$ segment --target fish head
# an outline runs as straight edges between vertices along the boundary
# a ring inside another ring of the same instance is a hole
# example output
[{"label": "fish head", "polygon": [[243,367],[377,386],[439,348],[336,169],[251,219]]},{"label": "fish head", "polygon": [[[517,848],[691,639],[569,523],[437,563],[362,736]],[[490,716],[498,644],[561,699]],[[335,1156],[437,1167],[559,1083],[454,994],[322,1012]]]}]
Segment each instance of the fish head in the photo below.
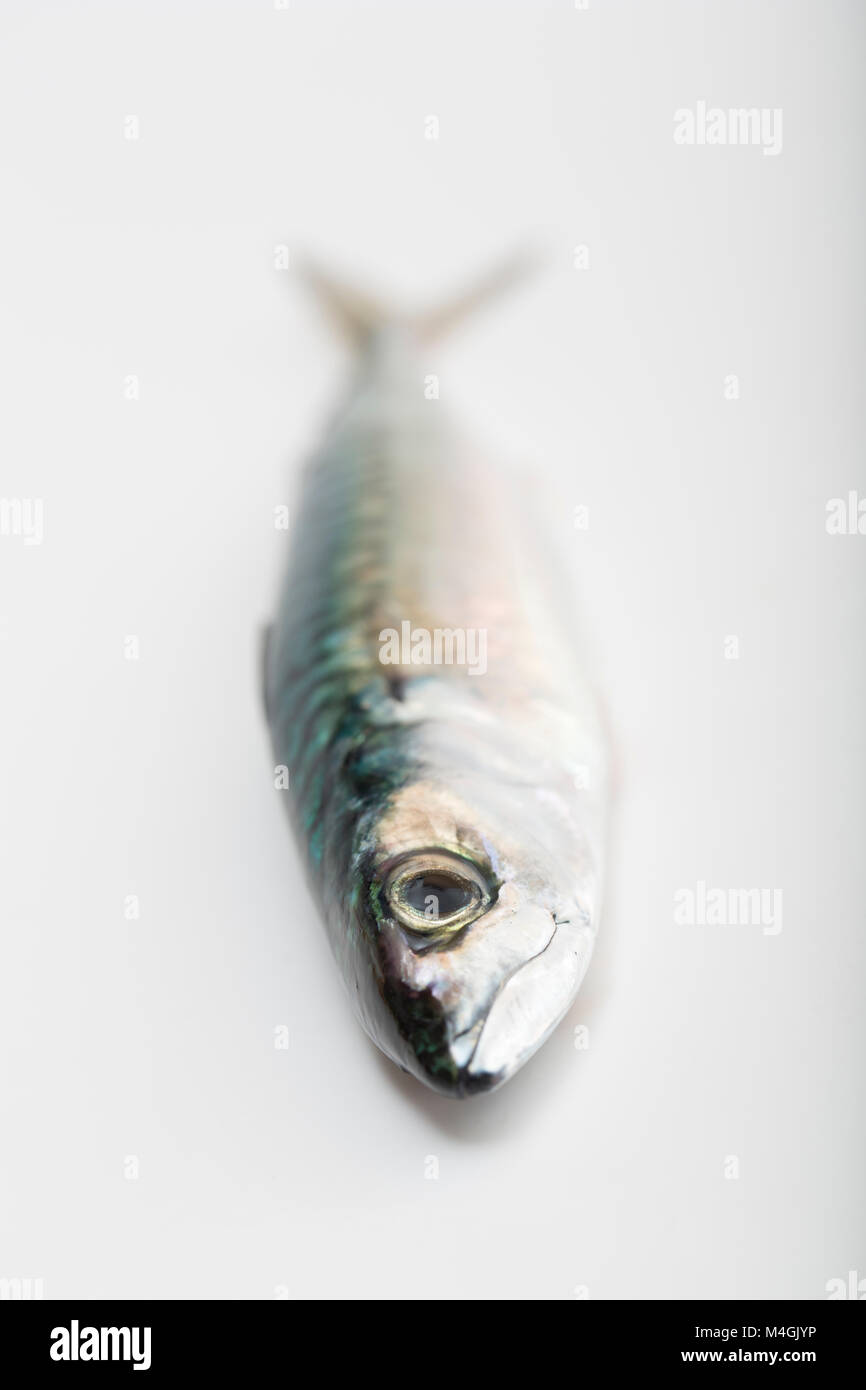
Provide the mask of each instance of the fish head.
[{"label": "fish head", "polygon": [[513,1075],[546,1039],[571,1004],[588,965],[594,939],[600,892],[600,840],[592,815],[583,816],[568,787],[506,782],[478,766],[467,774],[465,763],[445,776],[427,768],[404,783],[375,815],[364,836],[364,851],[357,856],[358,891],[376,987],[368,1004],[365,1026],[385,1052],[435,1090],[460,1098],[496,1088]]}]

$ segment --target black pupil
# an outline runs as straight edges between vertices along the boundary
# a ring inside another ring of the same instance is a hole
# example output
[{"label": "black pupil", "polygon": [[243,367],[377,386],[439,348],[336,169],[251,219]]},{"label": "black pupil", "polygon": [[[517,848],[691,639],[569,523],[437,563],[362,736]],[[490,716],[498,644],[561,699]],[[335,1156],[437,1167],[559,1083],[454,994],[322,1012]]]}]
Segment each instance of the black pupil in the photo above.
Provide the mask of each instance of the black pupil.
[{"label": "black pupil", "polygon": [[463,910],[475,901],[476,895],[469,884],[445,873],[429,871],[409,881],[403,892],[404,901],[412,910],[433,920],[450,916]]}]

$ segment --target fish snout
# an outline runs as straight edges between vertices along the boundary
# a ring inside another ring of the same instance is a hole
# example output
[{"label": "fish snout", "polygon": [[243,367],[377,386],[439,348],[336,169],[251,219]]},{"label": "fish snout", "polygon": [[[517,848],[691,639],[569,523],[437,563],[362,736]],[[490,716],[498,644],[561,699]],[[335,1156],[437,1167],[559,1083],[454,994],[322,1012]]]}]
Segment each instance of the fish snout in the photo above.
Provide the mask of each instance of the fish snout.
[{"label": "fish snout", "polygon": [[414,949],[396,922],[382,924],[383,997],[403,1045],[399,1062],[437,1092],[460,1098],[495,1089],[517,1071],[554,1029],[571,1002],[589,962],[593,936],[585,919],[576,913],[561,922],[550,910],[505,892],[487,914],[472,923],[455,943],[422,951]]}]

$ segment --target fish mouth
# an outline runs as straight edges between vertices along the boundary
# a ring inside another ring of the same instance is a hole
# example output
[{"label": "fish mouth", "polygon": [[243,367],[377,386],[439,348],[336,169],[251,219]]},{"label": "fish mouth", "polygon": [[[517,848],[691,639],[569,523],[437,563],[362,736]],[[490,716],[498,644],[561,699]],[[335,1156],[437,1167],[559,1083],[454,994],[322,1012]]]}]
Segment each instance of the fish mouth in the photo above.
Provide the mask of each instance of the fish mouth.
[{"label": "fish mouth", "polygon": [[417,1078],[442,1095],[462,1099],[495,1090],[516,1073],[550,1035],[570,1005],[587,968],[592,948],[592,933],[585,921],[558,921],[551,912],[549,933],[543,946],[505,975],[471,1024],[455,1033],[452,1015],[431,989],[416,991],[396,983],[386,993],[386,1000],[409,1050],[402,1061]]}]

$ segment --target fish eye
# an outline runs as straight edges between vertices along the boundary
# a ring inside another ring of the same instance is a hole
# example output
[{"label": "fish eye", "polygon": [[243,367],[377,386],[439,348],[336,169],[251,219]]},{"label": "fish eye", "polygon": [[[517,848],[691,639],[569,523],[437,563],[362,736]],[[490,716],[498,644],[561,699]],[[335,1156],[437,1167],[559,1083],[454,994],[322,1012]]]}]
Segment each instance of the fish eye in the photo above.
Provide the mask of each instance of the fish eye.
[{"label": "fish eye", "polygon": [[464,880],[440,870],[429,870],[410,878],[403,889],[402,902],[414,913],[421,913],[434,916],[438,919],[450,917],[463,912],[477,901],[477,889]]},{"label": "fish eye", "polygon": [[456,932],[480,915],[491,902],[491,893],[484,875],[474,863],[457,855],[439,851],[425,851],[403,859],[392,871],[387,881],[385,895],[394,916],[413,932],[431,935]]}]

